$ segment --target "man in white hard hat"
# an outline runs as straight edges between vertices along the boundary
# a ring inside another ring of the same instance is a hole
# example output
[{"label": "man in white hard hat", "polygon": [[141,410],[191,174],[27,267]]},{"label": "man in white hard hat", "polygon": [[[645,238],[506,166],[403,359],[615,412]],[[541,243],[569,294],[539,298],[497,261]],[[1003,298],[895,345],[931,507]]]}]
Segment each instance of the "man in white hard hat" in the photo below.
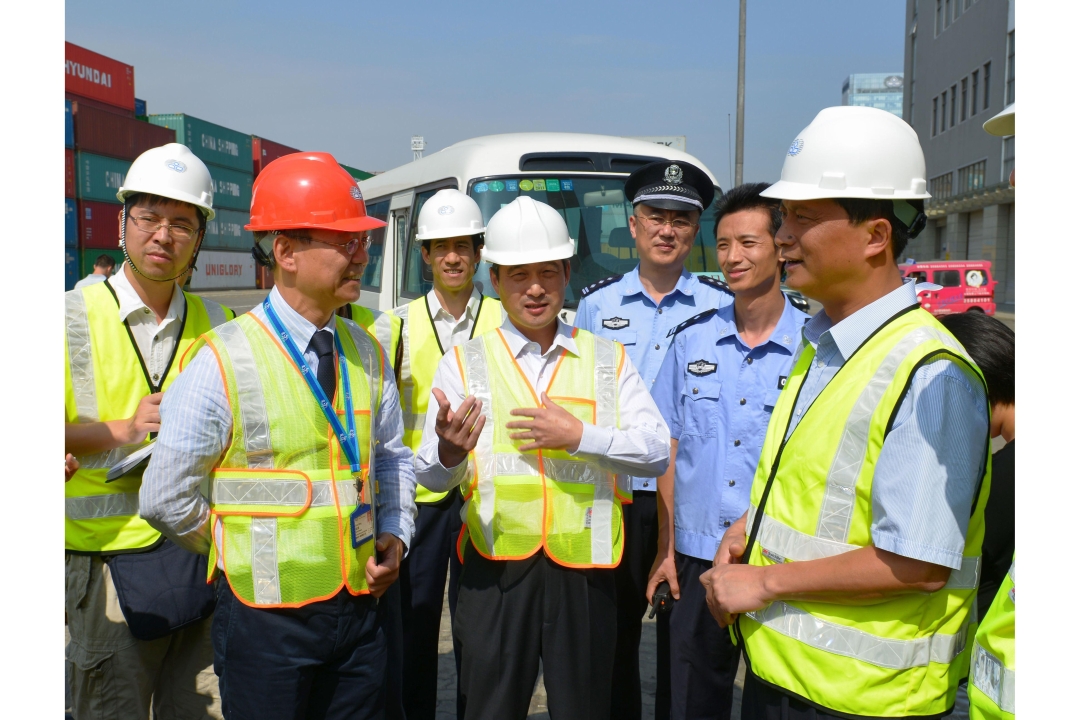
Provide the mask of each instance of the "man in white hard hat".
[{"label": "man in white hard hat", "polygon": [[109,469],[143,448],[159,429],[161,396],[178,376],[181,357],[200,335],[232,318],[233,313],[214,302],[182,291],[174,281],[194,265],[207,221],[213,218],[213,184],[207,167],[183,145],[172,143],[143,152],[132,164],[116,197],[124,204],[119,216],[120,245],[126,257],[123,270],[104,281],[65,293],[65,450],[78,458],[79,468],[65,485],[66,611],[71,640],[68,655],[74,717],[147,718],[152,708],[155,717],[220,717],[217,680],[213,674],[209,616],[214,606],[213,588],[205,584],[206,560],[171,543],[140,517],[141,464],[112,482],[105,478]]},{"label": "man in white hard hat", "polygon": [[490,279],[508,316],[501,325],[455,348],[439,362],[417,461],[418,482],[435,492],[466,488],[466,532],[461,539],[463,560],[454,637],[461,646],[460,686],[467,718],[525,718],[542,657],[551,718],[608,720],[616,627],[614,567],[618,565],[625,545],[621,505],[631,500],[628,475],[658,476],[667,468],[669,433],[648,391],[620,344],[568,326],[559,319],[575,246],[557,209],[521,196],[497,212],[488,223],[483,258],[492,264]]},{"label": "man in white hard hat", "polygon": [[[434,377],[440,359],[453,348],[500,325],[505,315],[498,300],[483,295],[473,280],[484,242],[484,223],[480,208],[472,198],[456,189],[442,189],[423,203],[416,226],[423,264],[431,269],[432,290],[392,312],[402,321],[401,341],[395,367],[401,394],[406,445],[415,453],[419,450]],[[407,720],[435,720],[438,686],[438,647],[443,598],[449,567],[450,579],[448,593],[451,621],[455,616],[460,562],[453,548],[461,530],[462,493],[455,490],[433,492],[418,484],[416,532],[410,551],[402,566],[401,587],[404,676],[410,689],[403,697]]]},{"label": "man in white hard hat", "polygon": [[804,342],[772,414],[751,490],[749,511],[723,537],[711,570],[701,577],[714,618],[733,629],[748,661],[742,704],[744,718],[939,717],[950,710],[967,663],[989,477],[989,431],[987,397],[981,373],[958,341],[918,303],[914,282],[902,280],[895,267],[907,241],[926,224],[921,205],[927,197],[924,160],[916,133],[897,116],[871,107],[835,107],[822,110],[789,146],[780,181],[761,194],[783,200],[784,221],[776,237],[791,285],[824,307],[804,328]]}]

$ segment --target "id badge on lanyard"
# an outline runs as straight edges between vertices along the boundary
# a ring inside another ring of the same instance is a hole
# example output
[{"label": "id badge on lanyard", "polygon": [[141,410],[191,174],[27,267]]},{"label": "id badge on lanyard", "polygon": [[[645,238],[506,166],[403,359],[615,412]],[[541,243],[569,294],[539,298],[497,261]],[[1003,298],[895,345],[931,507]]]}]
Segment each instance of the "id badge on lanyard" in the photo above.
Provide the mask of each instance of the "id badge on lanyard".
[{"label": "id badge on lanyard", "polygon": [[[351,542],[355,549],[374,538],[374,515],[372,505],[366,501],[354,412],[352,403],[350,379],[345,362],[340,362],[340,375],[347,429],[341,425],[330,401],[317,380],[316,376],[284,327],[267,297],[263,303],[264,311],[283,345],[298,368],[334,432],[350,464],[350,468],[357,487],[357,506],[350,515]],[[334,339],[338,357],[345,358],[340,339],[335,330]]]}]

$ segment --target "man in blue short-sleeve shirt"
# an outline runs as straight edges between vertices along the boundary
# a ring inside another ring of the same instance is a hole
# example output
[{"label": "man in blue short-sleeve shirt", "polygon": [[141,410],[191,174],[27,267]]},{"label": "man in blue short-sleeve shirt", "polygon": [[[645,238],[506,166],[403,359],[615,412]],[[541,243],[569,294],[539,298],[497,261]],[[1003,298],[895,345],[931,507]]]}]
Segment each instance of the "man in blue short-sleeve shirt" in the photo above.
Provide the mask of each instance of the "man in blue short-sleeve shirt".
[{"label": "man in blue short-sleeve shirt", "polygon": [[[650,390],[670,343],[673,328],[690,317],[731,301],[731,295],[716,279],[691,275],[683,266],[695,243],[701,213],[713,200],[715,189],[707,173],[685,161],[660,161],[643,166],[628,177],[624,191],[635,207],[626,227],[613,229],[608,243],[616,246],[633,240],[640,262],[630,273],[609,277],[582,290],[575,326],[622,343],[634,365]],[[634,477],[633,482],[633,504],[624,508],[625,537],[623,558],[616,571],[618,622],[611,718],[641,718],[641,693],[638,660],[642,617],[646,608],[645,589],[657,542],[656,477]],[[657,687],[656,698],[658,709],[666,703],[667,687],[662,680]],[[665,652],[658,652],[658,677],[666,678]]]},{"label": "man in blue short-sleeve shirt", "polygon": [[734,303],[701,314],[679,325],[653,386],[653,395],[671,431],[672,462],[667,473],[659,479],[660,538],[647,592],[650,598],[659,582],[668,581],[676,601],[669,619],[671,718],[729,717],[739,656],[729,637],[711,617],[699,576],[708,570],[724,532],[747,511],[750,489],[771,414],[800,344],[802,328],[808,316],[791,305],[781,291],[780,256],[772,238],[780,225],[780,202],[759,196],[768,183],[739,185],[717,202],[717,259],[734,295]]}]

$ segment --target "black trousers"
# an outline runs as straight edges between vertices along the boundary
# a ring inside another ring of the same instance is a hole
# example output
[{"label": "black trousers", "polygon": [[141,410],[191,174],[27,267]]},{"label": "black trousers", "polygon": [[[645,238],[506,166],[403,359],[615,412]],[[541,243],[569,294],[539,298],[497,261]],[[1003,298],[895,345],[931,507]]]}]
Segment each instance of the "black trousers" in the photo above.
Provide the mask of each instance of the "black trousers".
[{"label": "black trousers", "polygon": [[[642,720],[642,699],[639,660],[639,648],[642,629],[642,619],[648,605],[645,595],[649,574],[657,552],[658,528],[656,493],[648,491],[634,491],[632,504],[623,506],[625,534],[623,559],[615,570],[617,607],[617,633],[615,649],[615,665],[612,685],[611,720]],[[667,720],[669,692],[668,680],[667,647],[661,647],[658,625],[656,720]]]},{"label": "black trousers", "polygon": [[[843,717],[853,717],[835,715],[807,703],[785,693],[761,681],[748,670],[745,675],[742,699],[742,720],[839,720]],[[921,716],[920,720],[925,720],[925,716]],[[902,717],[895,720],[904,720]]]},{"label": "black trousers", "polygon": [[470,544],[466,548],[461,576],[454,636],[462,647],[460,688],[465,700],[465,720],[525,720],[542,658],[550,720],[605,720],[609,717],[616,628],[615,580],[613,570],[565,568],[539,552],[522,561],[494,561],[483,558]]},{"label": "black trousers", "polygon": [[408,555],[403,562],[400,574],[400,609],[403,638],[403,667],[409,690],[402,697],[407,720],[435,720],[438,688],[438,646],[444,594],[449,566],[450,579],[448,597],[452,621],[456,610],[458,579],[460,568],[455,545],[461,525],[460,515],[462,496],[456,489],[440,502],[419,504],[415,535]]},{"label": "black trousers", "polygon": [[670,654],[671,718],[675,720],[730,720],[734,683],[738,670],[739,652],[732,642],[728,629],[720,627],[710,613],[707,605],[705,589],[699,577],[713,566],[711,562],[676,552],[676,563],[681,597],[674,605],[669,616]]}]

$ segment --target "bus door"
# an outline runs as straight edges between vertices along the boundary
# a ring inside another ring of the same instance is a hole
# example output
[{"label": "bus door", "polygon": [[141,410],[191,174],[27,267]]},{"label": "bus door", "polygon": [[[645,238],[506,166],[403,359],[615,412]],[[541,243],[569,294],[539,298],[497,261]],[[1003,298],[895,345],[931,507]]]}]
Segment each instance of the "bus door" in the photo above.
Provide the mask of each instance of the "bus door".
[{"label": "bus door", "polygon": [[384,253],[388,256],[385,262],[383,291],[380,297],[380,309],[386,311],[406,301],[401,298],[399,280],[402,276],[404,258],[408,242],[408,219],[414,193],[410,190],[393,196],[390,200],[386,243]]}]

